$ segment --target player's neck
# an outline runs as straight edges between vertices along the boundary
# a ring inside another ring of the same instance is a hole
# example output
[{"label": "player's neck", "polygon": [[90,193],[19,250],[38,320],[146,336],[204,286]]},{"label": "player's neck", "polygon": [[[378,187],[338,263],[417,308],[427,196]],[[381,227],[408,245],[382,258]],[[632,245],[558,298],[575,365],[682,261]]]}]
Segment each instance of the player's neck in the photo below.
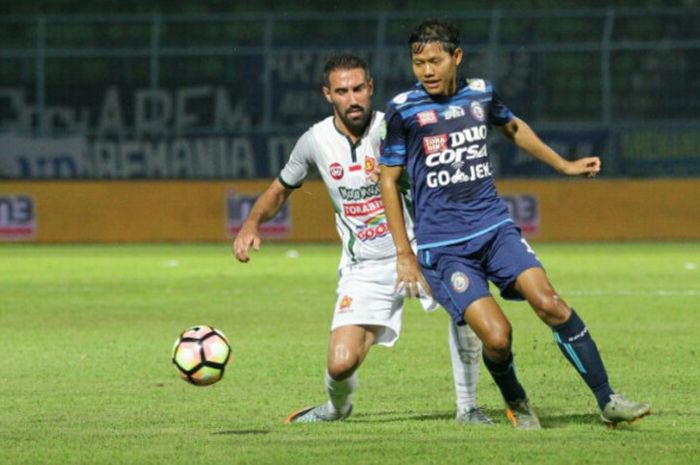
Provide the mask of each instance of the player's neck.
[{"label": "player's neck", "polygon": [[446,97],[451,97],[456,94],[458,89],[457,81],[455,78],[451,83],[447,90],[447,95],[444,96]]},{"label": "player's neck", "polygon": [[336,115],[334,117],[334,124],[336,128],[340,133],[344,135],[354,144],[355,144],[362,138],[368,127],[372,119],[370,116],[367,121],[361,128],[353,129],[350,128],[345,125],[341,118]]}]

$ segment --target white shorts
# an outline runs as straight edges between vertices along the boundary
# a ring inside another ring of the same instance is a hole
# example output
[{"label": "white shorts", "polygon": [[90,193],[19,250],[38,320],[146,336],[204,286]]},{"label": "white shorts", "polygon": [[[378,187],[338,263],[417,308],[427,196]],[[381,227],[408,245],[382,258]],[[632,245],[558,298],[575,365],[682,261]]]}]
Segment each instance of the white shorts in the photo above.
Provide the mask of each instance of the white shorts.
[{"label": "white shorts", "polygon": [[331,328],[331,332],[339,327],[353,325],[371,325],[383,327],[376,335],[374,344],[390,347],[394,345],[400,334],[403,305],[403,298],[396,290],[397,271],[395,259],[374,261],[343,267],[340,271],[340,278],[337,289],[337,296]]}]

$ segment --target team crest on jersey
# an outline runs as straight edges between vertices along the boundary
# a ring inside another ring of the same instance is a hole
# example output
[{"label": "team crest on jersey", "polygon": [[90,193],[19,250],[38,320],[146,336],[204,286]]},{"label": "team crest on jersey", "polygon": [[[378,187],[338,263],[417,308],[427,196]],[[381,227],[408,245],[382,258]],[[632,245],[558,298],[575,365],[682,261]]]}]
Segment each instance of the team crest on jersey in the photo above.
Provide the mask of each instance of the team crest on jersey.
[{"label": "team crest on jersey", "polygon": [[375,171],[377,164],[376,165],[376,160],[374,157],[367,155],[364,160],[364,170],[365,174],[369,176],[370,175]]},{"label": "team crest on jersey", "polygon": [[454,105],[450,105],[447,110],[442,113],[445,120],[449,120],[454,119],[465,116],[465,111],[462,107]]},{"label": "team crest on jersey", "polygon": [[440,135],[425,137],[423,139],[423,148],[426,155],[440,152],[448,149],[447,143],[448,141],[448,134],[440,134]]},{"label": "team crest on jersey", "polygon": [[350,310],[353,301],[352,297],[346,295],[344,296],[343,296],[339,304],[338,309],[338,313],[344,313]]},{"label": "team crest on jersey", "polygon": [[337,181],[338,180],[342,179],[342,178],[344,174],[344,170],[341,164],[336,162],[333,162],[329,167],[329,172],[332,178]]},{"label": "team crest on jersey", "polygon": [[479,102],[475,101],[473,101],[470,105],[470,112],[475,119],[482,122],[485,120],[485,115],[484,110],[482,106]]},{"label": "team crest on jersey", "polygon": [[462,293],[466,291],[469,286],[469,278],[463,272],[457,271],[452,274],[450,279],[452,288],[455,292]]},{"label": "team crest on jersey", "polygon": [[430,124],[434,124],[438,122],[438,116],[436,110],[430,110],[426,111],[420,112],[415,115],[420,126],[424,126]]}]

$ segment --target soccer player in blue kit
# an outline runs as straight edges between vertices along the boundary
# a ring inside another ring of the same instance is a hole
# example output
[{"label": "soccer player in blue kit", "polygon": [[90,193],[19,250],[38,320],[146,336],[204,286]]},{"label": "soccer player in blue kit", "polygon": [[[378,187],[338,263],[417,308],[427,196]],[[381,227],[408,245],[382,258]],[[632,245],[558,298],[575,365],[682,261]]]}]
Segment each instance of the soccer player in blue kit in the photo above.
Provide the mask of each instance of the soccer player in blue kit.
[{"label": "soccer player in blue kit", "polygon": [[[572,161],[566,160],[541,141],[527,124],[515,116],[501,100],[490,82],[480,79],[458,79],[457,70],[464,54],[459,44],[459,32],[452,24],[438,20],[429,20],[419,25],[409,38],[413,72],[418,81],[415,87],[394,97],[385,111],[386,136],[382,144],[380,181],[383,201],[397,252],[398,285],[404,287],[408,295],[418,296],[418,286],[428,287],[457,324],[469,324],[483,342],[483,359],[506,403],[506,415],[514,428],[539,429],[540,423],[516,374],[511,346],[511,325],[489,290],[488,281],[494,282],[505,299],[527,300],[536,313],[552,330],[558,346],[589,387],[597,400],[602,421],[610,426],[625,421],[631,423],[650,413],[650,405],[629,400],[613,391],[596,345],[580,317],[554,290],[540,262],[511,219],[506,204],[498,195],[494,184],[486,141],[489,130],[494,125],[519,148],[564,174],[594,176],[600,171],[601,163],[599,157],[586,157]],[[404,223],[398,189],[404,169],[409,175],[415,210],[414,230],[418,245],[416,254],[412,253]]]}]

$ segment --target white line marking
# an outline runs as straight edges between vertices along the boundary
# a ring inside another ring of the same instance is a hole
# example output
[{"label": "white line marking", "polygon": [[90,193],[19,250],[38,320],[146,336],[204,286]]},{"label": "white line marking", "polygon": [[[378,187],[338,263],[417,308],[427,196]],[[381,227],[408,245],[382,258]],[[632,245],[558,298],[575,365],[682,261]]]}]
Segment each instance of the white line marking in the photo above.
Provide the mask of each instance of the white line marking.
[{"label": "white line marking", "polygon": [[644,296],[677,297],[700,296],[700,290],[648,290],[644,291],[618,290],[607,291],[603,290],[565,290],[557,293],[563,296]]}]

